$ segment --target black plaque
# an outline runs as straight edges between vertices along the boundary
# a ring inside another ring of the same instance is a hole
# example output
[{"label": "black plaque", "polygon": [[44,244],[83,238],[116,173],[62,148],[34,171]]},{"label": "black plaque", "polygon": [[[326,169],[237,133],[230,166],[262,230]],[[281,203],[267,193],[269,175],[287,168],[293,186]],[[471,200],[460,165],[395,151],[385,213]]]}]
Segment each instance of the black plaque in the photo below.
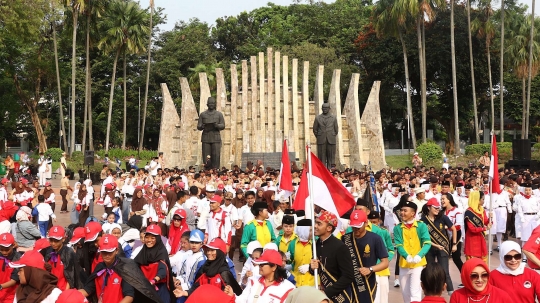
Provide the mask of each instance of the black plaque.
[{"label": "black plaque", "polygon": [[[248,161],[252,161],[255,166],[258,160],[262,160],[265,168],[270,167],[274,169],[280,169],[281,165],[281,161],[282,153],[280,152],[276,152],[272,153],[242,153],[241,164],[241,168],[243,171],[246,167]],[[292,163],[296,158],[295,152],[289,152],[289,159]]]}]

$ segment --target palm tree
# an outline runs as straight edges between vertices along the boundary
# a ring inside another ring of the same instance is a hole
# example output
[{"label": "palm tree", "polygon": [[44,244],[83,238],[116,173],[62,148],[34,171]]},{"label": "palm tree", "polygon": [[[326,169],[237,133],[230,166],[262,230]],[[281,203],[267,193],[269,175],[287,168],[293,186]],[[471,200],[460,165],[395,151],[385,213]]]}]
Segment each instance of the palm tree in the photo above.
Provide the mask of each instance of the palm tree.
[{"label": "palm tree", "polygon": [[416,136],[414,126],[414,121],[412,112],[411,91],[409,76],[408,61],[407,47],[402,33],[406,30],[405,25],[407,18],[401,19],[395,14],[396,10],[392,7],[396,4],[396,0],[380,0],[375,7],[373,14],[375,22],[375,28],[378,36],[392,36],[398,38],[402,44],[404,63],[405,76],[407,100],[407,114],[409,118],[412,138],[413,149],[416,149]]},{"label": "palm tree", "polygon": [[[508,19],[508,28],[509,38],[506,47],[506,54],[512,67],[512,69],[517,77],[522,80],[522,129],[521,138],[525,140],[526,128],[527,102],[527,81],[529,68],[530,24],[530,20],[518,13],[513,14],[511,13]],[[538,73],[540,65],[539,59],[540,57],[540,45],[535,41],[540,40],[537,32],[533,44],[532,70],[531,74],[534,78]]]},{"label": "palm tree", "polygon": [[476,144],[480,143],[478,124],[478,116],[475,83],[474,62],[473,55],[472,37],[471,20],[470,12],[471,10],[471,0],[467,0],[467,16],[468,32],[469,48],[470,62],[471,76],[472,94],[473,100],[474,122],[474,129]]},{"label": "palm tree", "polygon": [[115,53],[115,57],[113,65],[113,69],[109,102],[105,150],[108,151],[110,134],[112,111],[115,85],[116,73],[118,59],[121,53],[127,50],[135,52],[139,52],[144,49],[142,37],[150,30],[146,26],[146,15],[145,11],[141,9],[137,3],[133,2],[126,2],[118,0],[111,3],[103,20],[102,25],[104,35],[97,46],[107,53]]},{"label": "palm tree", "polygon": [[452,79],[454,106],[454,122],[455,142],[454,153],[457,157],[460,153],[459,127],[458,104],[456,70],[455,50],[455,46],[454,23],[454,0],[450,0],[451,12],[451,26],[450,24],[451,31],[451,48],[452,70]]},{"label": "palm tree", "polygon": [[474,20],[471,25],[471,30],[477,33],[478,37],[485,39],[488,64],[488,70],[489,88],[491,104],[491,130],[494,130],[495,115],[494,112],[494,101],[492,80],[491,67],[491,60],[490,51],[491,41],[494,36],[495,32],[494,26],[492,21],[490,17],[491,17],[493,13],[491,5],[491,0],[481,0],[480,3],[481,15]]},{"label": "palm tree", "polygon": [[150,72],[151,53],[153,22],[154,4],[154,0],[150,0],[150,26],[148,46],[147,67],[145,90],[144,102],[143,111],[143,118],[141,131],[139,144],[138,148],[139,154],[142,149],[144,138],[145,127],[147,106],[148,92]]},{"label": "palm tree", "polygon": [[527,101],[525,121],[525,139],[528,139],[529,127],[529,122],[530,101],[531,85],[533,65],[533,55],[534,33],[534,18],[535,0],[532,0],[531,18],[530,25],[530,34],[529,49],[528,82],[527,97]]},{"label": "palm tree", "polygon": [[72,56],[71,67],[72,71],[71,92],[71,100],[72,104],[71,111],[72,118],[73,120],[71,124],[71,133],[69,154],[71,155],[75,149],[75,111],[76,89],[76,45],[77,37],[78,17],[80,11],[84,11],[85,7],[85,0],[65,0],[67,5],[71,6],[73,31],[72,36]]}]

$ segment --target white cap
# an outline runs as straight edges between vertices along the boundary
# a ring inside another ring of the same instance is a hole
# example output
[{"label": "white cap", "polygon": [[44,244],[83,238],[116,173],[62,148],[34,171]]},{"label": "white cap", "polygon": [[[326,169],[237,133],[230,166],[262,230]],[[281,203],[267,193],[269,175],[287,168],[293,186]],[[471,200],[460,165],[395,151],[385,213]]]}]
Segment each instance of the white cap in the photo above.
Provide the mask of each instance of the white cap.
[{"label": "white cap", "polygon": [[249,255],[251,255],[255,249],[260,248],[262,248],[262,246],[260,242],[258,241],[253,241],[249,243],[248,244],[246,250]]},{"label": "white cap", "polygon": [[213,185],[209,184],[207,184],[206,187],[206,192],[215,192],[216,190],[216,189]]}]

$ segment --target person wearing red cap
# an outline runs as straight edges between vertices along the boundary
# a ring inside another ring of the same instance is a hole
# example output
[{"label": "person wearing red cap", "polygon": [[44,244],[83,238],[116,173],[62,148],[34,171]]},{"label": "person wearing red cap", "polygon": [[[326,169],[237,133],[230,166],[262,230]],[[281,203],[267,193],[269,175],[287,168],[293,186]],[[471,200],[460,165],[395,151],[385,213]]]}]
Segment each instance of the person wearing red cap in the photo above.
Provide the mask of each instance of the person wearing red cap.
[{"label": "person wearing red cap", "polygon": [[206,235],[207,239],[221,238],[226,242],[227,248],[227,252],[231,244],[232,228],[232,223],[230,218],[228,214],[225,210],[221,208],[221,204],[222,200],[221,196],[215,195],[209,200],[210,204],[210,211],[207,217],[207,222]]},{"label": "person wearing red cap", "polygon": [[350,222],[353,232],[343,235],[342,240],[345,244],[353,261],[352,266],[354,270],[354,284],[353,298],[355,302],[373,302],[375,298],[377,283],[375,273],[385,270],[388,266],[388,253],[385,244],[380,236],[367,230],[368,224],[367,214],[361,210],[354,210],[350,216]]},{"label": "person wearing red cap", "polygon": [[20,259],[9,263],[9,267],[18,269],[17,273],[20,285],[17,287],[13,302],[28,302],[55,303],[62,291],[56,285],[58,280],[56,276],[48,270],[42,255],[36,251],[27,251]]},{"label": "person wearing red cap", "polygon": [[234,293],[239,296],[242,292],[242,289],[231,272],[226,257],[226,244],[221,238],[215,238],[205,245],[204,246],[205,253],[207,258],[205,263],[198,272],[195,278],[195,282],[189,290],[176,289],[174,292],[177,297],[188,297],[200,286],[208,284],[223,290],[228,286],[232,288]]},{"label": "person wearing red cap", "polygon": [[19,282],[18,270],[14,270],[12,267],[8,266],[9,262],[19,260],[22,254],[16,251],[16,245],[15,240],[11,233],[0,234],[0,302],[5,303],[9,302],[9,303],[13,302],[15,294],[16,287]]},{"label": "person wearing red cap", "polygon": [[[253,262],[259,265],[259,270],[261,277],[257,279],[253,278],[249,279],[245,289],[240,296],[236,296],[236,303],[252,303],[257,301],[264,302],[284,302],[289,294],[295,287],[292,283],[287,280],[287,274],[285,269],[283,266],[283,261],[280,253],[276,250],[269,249],[264,251],[260,258]],[[233,297],[235,295],[234,290],[231,286],[226,286],[224,292]]]},{"label": "person wearing red cap", "polygon": [[310,263],[310,273],[317,268],[319,277],[325,293],[333,302],[352,302],[349,300],[351,293],[351,285],[354,278],[354,274],[351,256],[345,244],[333,235],[338,223],[338,218],[330,212],[322,210],[316,219],[315,223],[314,234],[319,237],[315,245],[317,253],[316,259],[312,259]]},{"label": "person wearing red cap", "polygon": [[147,279],[140,279],[144,276],[138,265],[132,259],[118,258],[119,246],[118,240],[113,235],[105,235],[99,239],[98,250],[103,258],[103,261],[99,263],[88,278],[83,288],[79,290],[85,297],[93,297],[93,301],[97,301],[105,303],[111,302],[130,303],[138,300],[138,302],[155,302],[162,303],[154,288]]},{"label": "person wearing red cap", "polygon": [[[447,217],[441,209],[441,205],[436,198],[431,198],[427,203],[422,210],[422,216],[421,220],[427,225],[432,244],[430,249],[426,255],[426,259],[427,263],[432,263],[437,262],[442,266],[446,273],[446,285],[450,296],[454,290],[452,281],[449,272],[449,259],[451,254],[457,250],[457,231],[451,220]],[[452,242],[450,242],[450,238],[448,234],[449,229],[452,233]],[[441,195],[446,199],[449,193],[445,193]]]},{"label": "person wearing red cap", "polygon": [[57,287],[63,291],[72,288],[79,288],[82,286],[80,282],[79,275],[81,270],[74,251],[64,246],[65,236],[65,231],[63,227],[59,226],[53,226],[49,231],[48,237],[52,250],[48,251],[45,256],[45,261],[49,263],[52,267],[51,271],[58,279]]},{"label": "person wearing red cap", "polygon": [[187,213],[183,208],[178,208],[174,213],[172,217],[172,224],[170,225],[168,237],[171,250],[169,255],[175,255],[181,248],[181,243],[180,245],[182,234],[187,231],[190,231],[186,221]]},{"label": "person wearing red cap", "polygon": [[152,224],[147,227],[145,234],[143,247],[133,260],[140,266],[144,276],[152,285],[154,285],[159,297],[163,300],[164,303],[168,303],[173,300],[172,293],[174,289],[174,282],[172,276],[172,271],[167,250],[161,238],[161,229],[159,225],[155,224]]},{"label": "person wearing red cap", "polygon": [[87,276],[88,275],[93,272],[94,268],[102,261],[101,255],[98,250],[96,245],[103,234],[101,225],[97,222],[92,221],[88,223],[84,226],[85,233],[85,237],[81,257],[80,264],[83,264],[83,269]]}]

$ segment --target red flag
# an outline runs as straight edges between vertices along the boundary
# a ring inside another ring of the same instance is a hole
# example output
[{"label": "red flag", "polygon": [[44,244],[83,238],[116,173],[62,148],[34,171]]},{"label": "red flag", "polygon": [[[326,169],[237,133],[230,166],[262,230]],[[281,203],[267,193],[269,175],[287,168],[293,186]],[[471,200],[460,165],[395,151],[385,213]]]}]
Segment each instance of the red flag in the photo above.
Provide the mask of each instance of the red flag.
[{"label": "red flag", "polygon": [[499,182],[498,163],[498,153],[495,134],[493,134],[492,138],[491,153],[491,157],[489,173],[489,177],[491,184],[490,184],[492,192],[493,193],[497,193],[498,195],[501,191]]},{"label": "red flag", "polygon": [[305,169],[303,173],[300,186],[293,204],[293,208],[297,210],[306,208],[306,200],[311,194],[313,197],[314,204],[319,206],[330,212],[334,213],[337,216],[341,216],[351,209],[356,203],[355,199],[349,191],[336,179],[332,175],[322,162],[312,153],[310,153],[312,168],[311,176],[313,193],[309,193],[308,177]]},{"label": "red flag", "polygon": [[278,188],[279,195],[283,198],[287,198],[291,196],[294,190],[292,183],[291,167],[291,163],[289,159],[289,155],[287,145],[287,140],[284,140],[282,149],[282,153],[280,173]]}]

